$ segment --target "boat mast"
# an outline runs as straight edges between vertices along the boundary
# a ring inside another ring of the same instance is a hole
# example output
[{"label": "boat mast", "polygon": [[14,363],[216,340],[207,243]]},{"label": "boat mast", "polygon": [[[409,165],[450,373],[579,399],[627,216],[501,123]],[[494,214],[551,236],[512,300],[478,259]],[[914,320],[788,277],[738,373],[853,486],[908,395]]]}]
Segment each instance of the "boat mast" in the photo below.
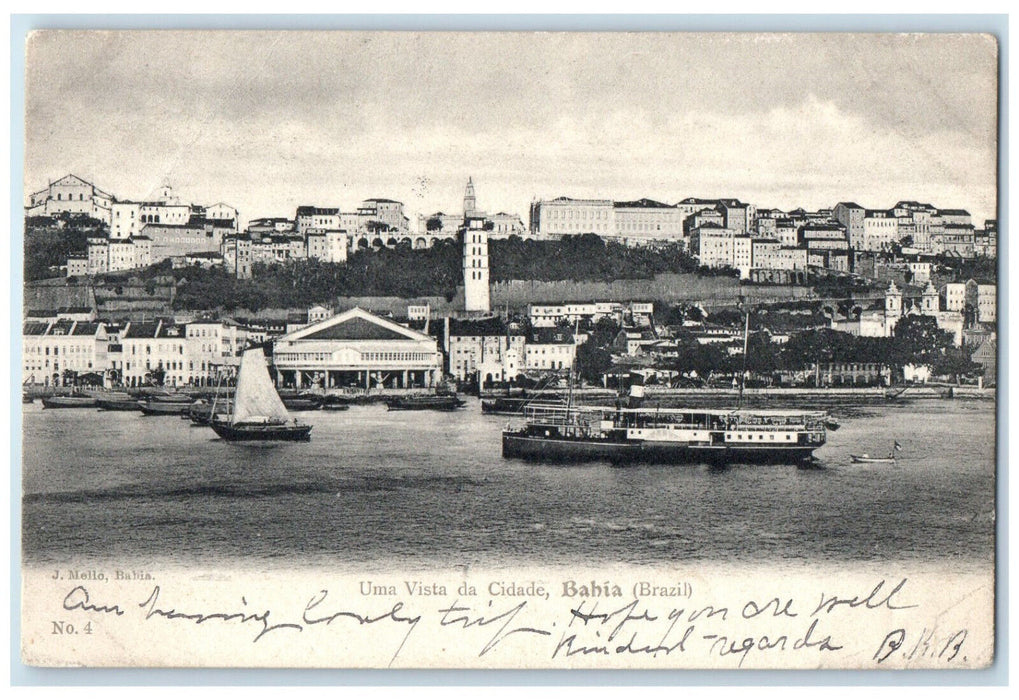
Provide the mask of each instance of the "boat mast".
[{"label": "boat mast", "polygon": [[[739,390],[737,408],[741,408],[742,404],[745,385],[745,381],[747,364],[748,340],[749,334],[749,306],[745,307],[745,322],[742,365],[739,384]],[[742,305],[742,296],[739,301]]]},{"label": "boat mast", "polygon": [[218,368],[217,373],[217,381],[216,392],[215,392],[210,414],[210,421],[214,419],[216,414],[216,407],[218,400],[220,392],[222,381],[222,370]]},{"label": "boat mast", "polygon": [[573,340],[574,348],[574,357],[570,366],[568,388],[568,395],[566,415],[567,423],[569,421],[573,404],[574,372],[575,366],[578,362],[577,355],[577,335],[579,332],[579,319],[575,321],[575,328]]}]

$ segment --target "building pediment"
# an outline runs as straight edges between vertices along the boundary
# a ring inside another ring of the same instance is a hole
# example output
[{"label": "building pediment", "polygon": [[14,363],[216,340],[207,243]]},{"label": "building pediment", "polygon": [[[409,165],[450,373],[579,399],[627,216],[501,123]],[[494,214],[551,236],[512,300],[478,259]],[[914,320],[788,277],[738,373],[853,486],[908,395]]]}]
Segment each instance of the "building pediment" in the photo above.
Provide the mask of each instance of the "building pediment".
[{"label": "building pediment", "polygon": [[435,342],[433,338],[382,318],[358,308],[354,308],[343,313],[321,321],[281,337],[279,341],[320,340],[336,340],[355,341],[378,340],[429,341]]}]

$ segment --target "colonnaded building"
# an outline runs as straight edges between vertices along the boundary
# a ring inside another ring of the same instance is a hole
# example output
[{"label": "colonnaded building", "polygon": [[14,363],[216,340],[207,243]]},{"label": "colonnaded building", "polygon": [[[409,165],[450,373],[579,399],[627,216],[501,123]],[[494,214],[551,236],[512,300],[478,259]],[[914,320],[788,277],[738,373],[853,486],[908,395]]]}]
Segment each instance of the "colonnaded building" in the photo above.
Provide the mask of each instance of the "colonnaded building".
[{"label": "colonnaded building", "polygon": [[327,389],[344,387],[371,388],[422,388],[434,386],[442,376],[442,358],[437,339],[380,317],[357,307],[282,336],[275,341],[273,355],[278,384],[283,387],[307,387],[317,385]]}]

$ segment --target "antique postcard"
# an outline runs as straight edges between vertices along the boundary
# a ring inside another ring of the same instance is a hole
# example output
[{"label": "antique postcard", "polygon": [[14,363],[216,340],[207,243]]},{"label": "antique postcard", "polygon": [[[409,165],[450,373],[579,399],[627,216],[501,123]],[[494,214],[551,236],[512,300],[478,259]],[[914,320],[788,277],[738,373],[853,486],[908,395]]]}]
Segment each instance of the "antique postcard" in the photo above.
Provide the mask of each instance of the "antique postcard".
[{"label": "antique postcard", "polygon": [[569,669],[981,669],[995,661],[998,158],[998,40],[989,34],[865,34],[36,30],[26,44],[22,352],[21,657],[28,666]]}]

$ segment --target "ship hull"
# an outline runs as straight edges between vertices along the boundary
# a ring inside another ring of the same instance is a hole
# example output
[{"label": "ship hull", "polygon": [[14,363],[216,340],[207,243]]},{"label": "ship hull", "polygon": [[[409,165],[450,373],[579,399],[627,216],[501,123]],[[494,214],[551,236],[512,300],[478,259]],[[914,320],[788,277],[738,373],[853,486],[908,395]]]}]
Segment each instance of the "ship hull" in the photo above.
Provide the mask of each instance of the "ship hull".
[{"label": "ship hull", "polygon": [[725,465],[730,464],[798,464],[810,459],[815,446],[798,445],[780,446],[719,446],[676,444],[646,441],[619,441],[536,437],[504,433],[502,440],[503,457],[555,463],[598,461],[618,463],[701,464]]},{"label": "ship hull", "polygon": [[269,424],[265,425],[232,425],[226,422],[214,421],[209,424],[222,439],[233,442],[248,441],[264,442],[269,441],[310,441],[311,425],[296,424],[276,425]]},{"label": "ship hull", "polygon": [[140,407],[138,401],[133,399],[96,399],[97,406],[100,410],[109,411],[139,411]]},{"label": "ship hull", "polygon": [[94,408],[97,404],[95,398],[91,397],[68,397],[54,396],[52,397],[42,397],[42,403],[45,408],[49,409],[72,408]]},{"label": "ship hull", "polygon": [[392,411],[403,410],[430,410],[451,411],[461,408],[465,405],[464,401],[456,397],[437,397],[421,398],[415,397],[413,398],[402,398],[387,400],[386,402],[388,410]]},{"label": "ship hull", "polygon": [[177,402],[138,402],[138,407],[144,415],[151,416],[167,416],[165,415],[179,416],[187,414],[190,407],[188,404]]}]

